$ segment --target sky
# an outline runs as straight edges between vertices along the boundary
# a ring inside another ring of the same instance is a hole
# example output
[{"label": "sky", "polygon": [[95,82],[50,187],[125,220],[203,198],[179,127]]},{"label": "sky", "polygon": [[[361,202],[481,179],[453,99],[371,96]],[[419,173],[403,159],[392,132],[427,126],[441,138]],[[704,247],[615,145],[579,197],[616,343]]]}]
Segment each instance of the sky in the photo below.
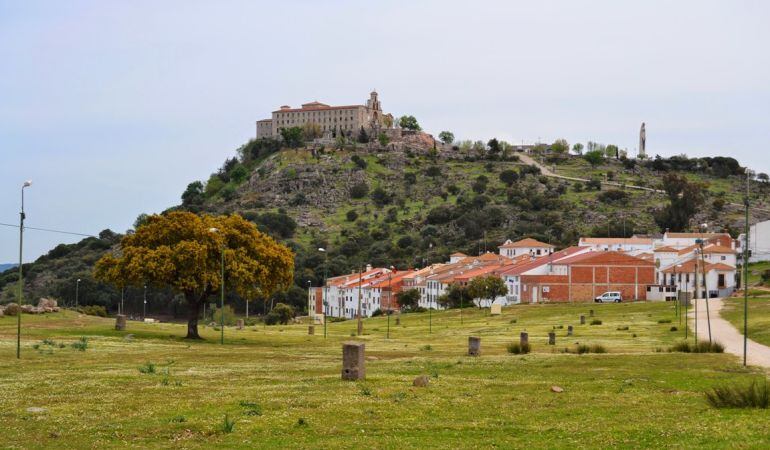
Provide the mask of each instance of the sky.
[{"label": "sky", "polygon": [[[294,105],[316,100],[331,104],[362,104],[376,87],[386,113],[415,115],[426,132],[453,131],[458,139],[504,139],[515,143],[567,139],[570,143],[592,141],[615,144],[635,155],[641,121],[647,122],[647,150],[650,155],[732,156],[758,172],[770,172],[767,145],[770,135],[770,2],[758,1],[400,1],[130,1],[0,1],[0,223],[17,224],[22,181],[34,180],[26,191],[27,226],[96,234],[107,228],[123,233],[140,213],[157,213],[180,202],[180,195],[190,181],[203,180],[255,134],[255,123],[283,104]],[[60,243],[78,241],[80,237],[30,230],[25,233],[24,262],[31,261]],[[18,261],[18,229],[0,225],[0,263]]]}]

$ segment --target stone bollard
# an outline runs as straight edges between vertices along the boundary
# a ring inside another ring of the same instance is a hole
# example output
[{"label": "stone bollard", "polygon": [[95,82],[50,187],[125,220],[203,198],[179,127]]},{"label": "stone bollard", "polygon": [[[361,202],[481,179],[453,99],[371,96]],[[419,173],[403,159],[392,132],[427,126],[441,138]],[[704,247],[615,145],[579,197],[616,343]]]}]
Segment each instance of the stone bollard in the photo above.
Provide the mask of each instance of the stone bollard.
[{"label": "stone bollard", "polygon": [[399,313],[396,317],[395,325],[398,326],[400,325],[400,315]]},{"label": "stone bollard", "polygon": [[314,335],[314,331],[315,327],[314,325],[309,325],[308,328],[308,335]]},{"label": "stone bollard", "polygon": [[589,317],[594,317],[594,310],[592,309],[590,310],[589,311]]},{"label": "stone bollard", "polygon": [[528,333],[526,332],[521,332],[520,335],[520,346],[524,347],[522,346],[528,345]]},{"label": "stone bollard", "polygon": [[569,325],[567,329],[567,336],[572,336],[573,334],[573,326],[571,325]]},{"label": "stone bollard", "polygon": [[468,356],[480,356],[480,348],[481,342],[480,337],[469,336],[468,341]]},{"label": "stone bollard", "polygon": [[556,337],[555,332],[549,332],[548,335],[548,345],[555,345],[556,341]]},{"label": "stone bollard", "polygon": [[119,331],[122,331],[126,329],[127,317],[124,315],[120,314],[116,316],[115,329]]},{"label": "stone bollard", "polygon": [[585,324],[585,317],[586,316],[582,315],[580,317],[580,324],[583,325]]},{"label": "stone bollard", "polygon": [[343,355],[342,380],[360,380],[365,378],[365,347],[364,343],[354,342],[343,343]]},{"label": "stone bollard", "polygon": [[239,330],[243,330],[244,326],[244,320],[242,319],[238,319],[236,323],[238,331]]}]

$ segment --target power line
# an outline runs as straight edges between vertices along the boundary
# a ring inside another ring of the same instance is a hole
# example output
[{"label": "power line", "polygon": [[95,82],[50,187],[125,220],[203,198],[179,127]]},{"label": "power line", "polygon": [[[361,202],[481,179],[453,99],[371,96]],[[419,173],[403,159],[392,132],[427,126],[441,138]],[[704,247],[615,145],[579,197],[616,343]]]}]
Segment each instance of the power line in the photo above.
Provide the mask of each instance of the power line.
[{"label": "power line", "polygon": [[[25,226],[25,229],[30,230],[42,231],[47,232],[71,235],[86,237],[98,237],[93,235],[81,233],[66,231],[51,229]],[[4,226],[8,227],[19,228],[19,225],[14,224],[0,223],[0,226]]]}]

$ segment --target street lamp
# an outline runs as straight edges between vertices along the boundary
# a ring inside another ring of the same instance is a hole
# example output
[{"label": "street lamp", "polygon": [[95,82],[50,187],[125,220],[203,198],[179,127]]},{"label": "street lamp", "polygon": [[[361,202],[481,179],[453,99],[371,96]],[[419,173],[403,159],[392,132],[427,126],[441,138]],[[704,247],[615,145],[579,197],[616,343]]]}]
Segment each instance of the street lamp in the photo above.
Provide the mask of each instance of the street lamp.
[{"label": "street lamp", "polygon": [[77,279],[76,282],[76,295],[75,308],[77,309],[79,305],[79,284],[81,281],[81,279]]},{"label": "street lamp", "polygon": [[142,321],[143,319],[143,322],[146,317],[147,294],[147,286],[145,285],[142,287],[144,288],[143,299],[143,308]]},{"label": "street lamp", "polygon": [[[223,345],[224,343],[224,298],[225,286],[224,251],[224,244],[221,247],[221,294],[220,317],[220,325],[221,333],[220,344]],[[215,234],[220,231],[216,228],[213,227],[209,229],[209,232]]]},{"label": "street lamp", "polygon": [[324,278],[323,283],[324,283],[322,299],[323,309],[324,336],[325,339],[327,336],[326,313],[326,310],[328,306],[328,292],[327,281],[328,259],[326,249],[319,246],[318,251],[324,253]]},{"label": "street lamp", "polygon": [[[21,200],[20,223],[19,248],[19,308],[21,308],[23,301],[23,264],[22,260],[23,250],[23,235],[25,215],[24,208],[24,189],[32,184],[32,180],[28,180],[23,183],[21,190]],[[20,345],[21,323],[21,310],[19,310],[17,316],[17,359],[20,359]]]}]

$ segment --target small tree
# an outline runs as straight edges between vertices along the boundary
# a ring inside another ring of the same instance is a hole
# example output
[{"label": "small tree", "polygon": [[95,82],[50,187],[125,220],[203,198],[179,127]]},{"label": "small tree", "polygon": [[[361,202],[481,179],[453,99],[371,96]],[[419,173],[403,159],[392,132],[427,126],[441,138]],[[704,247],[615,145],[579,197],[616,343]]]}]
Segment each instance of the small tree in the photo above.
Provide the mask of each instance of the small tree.
[{"label": "small tree", "polygon": [[300,127],[291,127],[287,128],[281,128],[280,133],[284,141],[285,145],[292,148],[296,148],[302,146],[304,142],[303,139],[303,129]]},{"label": "small tree", "polygon": [[402,116],[399,120],[399,126],[404,129],[417,131],[421,131],[421,128],[415,117],[410,115]]},{"label": "small tree", "polygon": [[569,146],[568,142],[564,139],[557,139],[551,146],[551,151],[557,154],[562,155],[566,154],[569,150]]},{"label": "small tree", "polygon": [[384,147],[385,146],[390,142],[390,138],[385,133],[381,132],[378,136],[378,141],[380,145]]},{"label": "small tree", "polygon": [[303,136],[306,141],[310,141],[317,138],[320,138],[323,134],[321,127],[318,123],[312,122],[306,122],[302,128],[303,132]]},{"label": "small tree", "polygon": [[500,172],[499,178],[502,182],[508,186],[511,186],[518,180],[519,176],[515,170],[507,169]]},{"label": "small tree", "polygon": [[443,131],[439,133],[439,139],[445,144],[452,144],[454,141],[454,134],[449,131]]},{"label": "small tree", "polygon": [[593,150],[584,154],[583,157],[594,169],[597,165],[601,164],[604,160],[604,156],[603,152],[597,150]]},{"label": "small tree", "polygon": [[282,303],[277,303],[273,309],[265,317],[265,323],[268,325],[273,325],[279,323],[283,325],[288,324],[290,320],[294,318],[295,314],[295,310],[292,306]]},{"label": "small tree", "polygon": [[357,141],[360,143],[368,143],[369,141],[369,137],[367,132],[366,131],[363,126],[361,126],[358,134]]},{"label": "small tree", "polygon": [[489,153],[493,155],[496,155],[501,151],[499,141],[495,138],[493,138],[488,141],[487,145]]},{"label": "small tree", "polygon": [[[467,289],[471,297],[489,301],[490,306],[496,297],[505,295],[509,292],[504,281],[498,276],[491,275],[484,277],[478,277],[471,280],[468,284]],[[481,307],[481,301],[479,303],[479,307]]]},{"label": "small tree", "polygon": [[420,293],[417,289],[413,288],[401,292],[397,294],[397,300],[399,305],[402,310],[413,310],[417,308],[420,297]]},{"label": "small tree", "polygon": [[583,144],[579,143],[575,143],[572,148],[572,151],[577,155],[582,155],[584,147]]}]

